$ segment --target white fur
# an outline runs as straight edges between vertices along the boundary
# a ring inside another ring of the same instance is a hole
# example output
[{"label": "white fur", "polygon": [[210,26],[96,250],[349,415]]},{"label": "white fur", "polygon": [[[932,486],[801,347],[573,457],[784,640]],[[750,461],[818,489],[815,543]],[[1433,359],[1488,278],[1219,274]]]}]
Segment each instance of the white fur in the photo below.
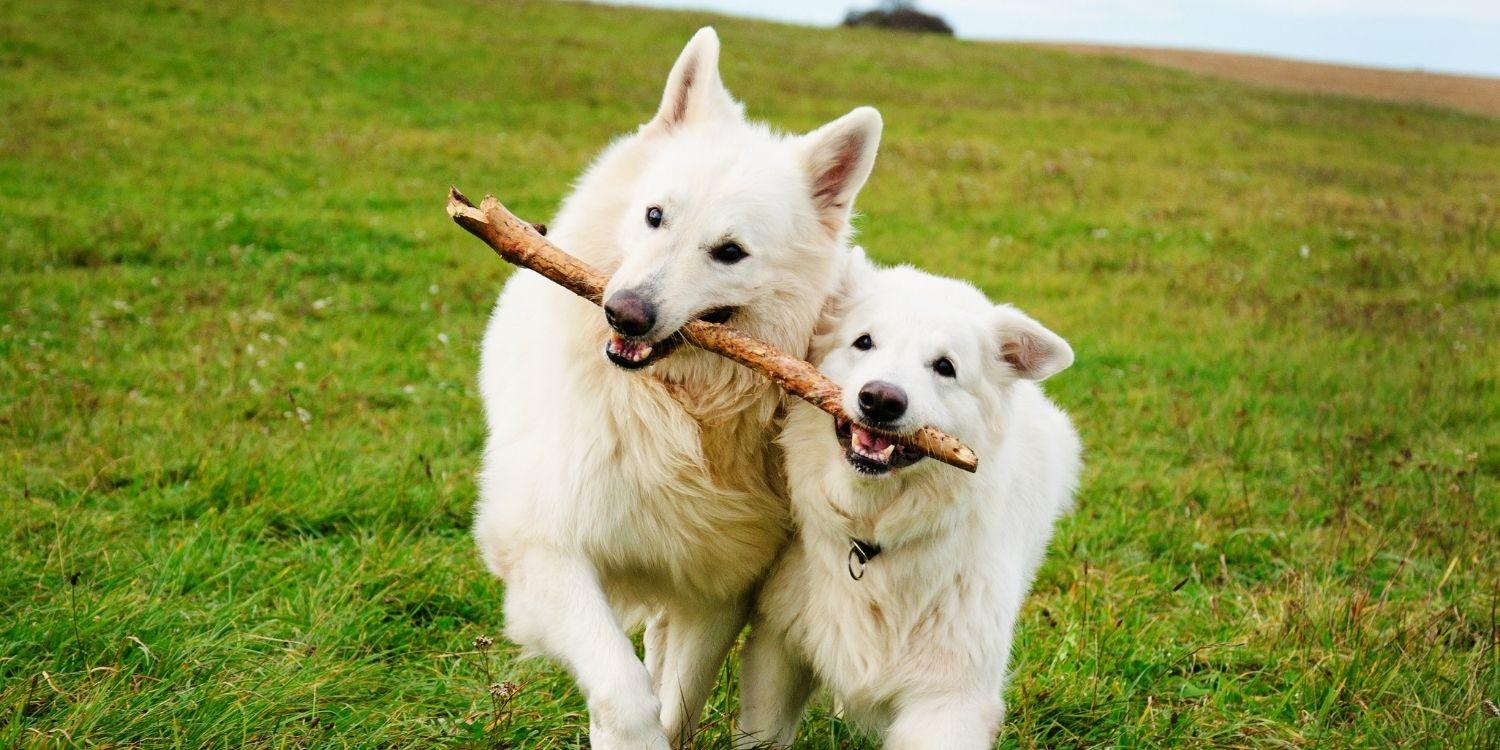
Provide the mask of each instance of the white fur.
[{"label": "white fur", "polygon": [[[794,406],[783,437],[796,534],[777,561],[760,595],[751,635],[743,655],[741,747],[789,744],[815,682],[827,686],[854,721],[884,734],[886,748],[990,748],[1003,718],[1002,692],[1017,614],[1050,539],[1054,522],[1069,506],[1080,468],[1080,445],[1070,422],[1034,382],[1072,363],[1068,344],[1010,306],[994,306],[970,285],[903,268],[878,271],[855,262],[845,285],[849,295],[813,348],[821,369],[843,387],[851,415],[859,412],[853,395],[869,380],[880,379],[903,387],[911,404],[898,430],[931,424],[964,439],[980,456],[979,471],[971,475],[928,459],[884,476],[861,476],[849,465],[835,437],[832,419],[812,407]],[[857,582],[848,573],[851,537],[883,545]],[[957,378],[938,376],[931,363],[946,356],[956,365]],[[870,334],[874,347],[862,352],[850,344],[862,334]]]},{"label": "white fur", "polygon": [[[490,432],[484,455],[474,533],[486,566],[506,581],[506,633],[529,650],[552,657],[572,673],[589,703],[592,748],[664,748],[695,725],[718,666],[748,615],[748,591],[770,564],[790,525],[773,441],[781,396],[767,381],[726,360],[686,347],[640,372],[619,369],[602,354],[609,333],[600,309],[523,270],[506,283],[483,341],[479,382]],[[609,294],[627,287],[651,296],[660,313],[649,339],[660,342],[693,317],[725,304],[742,308],[731,323],[793,352],[804,352],[847,249],[849,206],[872,166],[881,123],[877,112],[863,107],[806,136],[786,137],[748,121],[718,79],[718,37],[705,28],[691,39],[671,72],[658,114],[635,133],[613,143],[583,175],[551,224],[551,240],[611,275]],[[733,266],[713,262],[707,251],[730,237],[751,255]],[[646,664],[636,657],[626,629],[647,620]],[[665,211],[661,228],[648,227],[644,212],[654,204]]]}]

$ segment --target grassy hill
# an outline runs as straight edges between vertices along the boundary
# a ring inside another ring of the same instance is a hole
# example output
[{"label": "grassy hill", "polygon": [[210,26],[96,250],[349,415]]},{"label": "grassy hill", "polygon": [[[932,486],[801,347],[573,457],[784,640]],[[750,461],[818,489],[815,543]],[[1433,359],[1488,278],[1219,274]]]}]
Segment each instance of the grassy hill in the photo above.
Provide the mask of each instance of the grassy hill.
[{"label": "grassy hill", "polygon": [[[880,107],[888,125],[876,173],[861,199],[861,239],[874,257],[968,278],[1071,339],[1080,361],[1048,388],[1073,413],[1089,449],[1086,483],[1027,604],[1015,654],[1004,747],[1168,746],[1493,747],[1500,739],[1500,408],[1494,340],[1500,333],[1500,121],[1441,110],[1263,90],[1136,63],[1027,48],[846,30],[818,30],[689,14],[549,3],[415,2],[377,11],[348,2],[0,1],[0,561],[0,746],[577,747],[585,732],[584,704],[565,676],[498,643],[479,652],[476,636],[499,636],[502,587],[482,571],[466,533],[483,427],[473,381],[477,339],[506,268],[443,215],[446,186],[499,194],[520,214],[545,220],[592,153],[651,114],[673,57],[696,27],[713,22],[725,40],[724,79],[755,116],[802,131],[864,103]],[[868,746],[820,707],[805,727],[806,747]],[[730,668],[700,746],[724,747],[735,702]]]}]

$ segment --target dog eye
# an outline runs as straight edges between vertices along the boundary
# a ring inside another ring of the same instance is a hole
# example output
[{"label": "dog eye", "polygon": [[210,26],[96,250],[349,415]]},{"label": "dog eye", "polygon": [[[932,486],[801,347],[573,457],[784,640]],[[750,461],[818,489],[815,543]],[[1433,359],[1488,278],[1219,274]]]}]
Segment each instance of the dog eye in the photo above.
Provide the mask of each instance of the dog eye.
[{"label": "dog eye", "polygon": [[956,378],[956,370],[954,365],[948,358],[944,357],[937,360],[932,363],[932,368],[938,375],[949,378]]},{"label": "dog eye", "polygon": [[651,228],[658,228],[661,224],[663,220],[663,213],[661,208],[657,206],[650,206],[646,212],[646,221]]},{"label": "dog eye", "polygon": [[862,334],[852,344],[854,348],[863,351],[873,348],[873,341],[868,334]]},{"label": "dog eye", "polygon": [[749,256],[738,244],[731,242],[719,246],[710,251],[711,257],[716,261],[726,264],[734,264]]}]

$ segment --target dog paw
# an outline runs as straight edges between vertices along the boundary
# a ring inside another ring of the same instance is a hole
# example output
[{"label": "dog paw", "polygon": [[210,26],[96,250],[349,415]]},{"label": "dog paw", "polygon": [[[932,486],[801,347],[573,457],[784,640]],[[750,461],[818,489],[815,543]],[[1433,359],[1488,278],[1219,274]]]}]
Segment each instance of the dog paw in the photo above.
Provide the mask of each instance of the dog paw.
[{"label": "dog paw", "polygon": [[660,725],[646,730],[641,730],[603,727],[597,722],[591,722],[590,737],[590,747],[594,750],[672,750]]},{"label": "dog paw", "polygon": [[595,750],[670,750],[670,745],[659,719],[660,703],[649,691],[643,696],[631,697],[617,693],[605,699],[590,701],[590,746]]}]

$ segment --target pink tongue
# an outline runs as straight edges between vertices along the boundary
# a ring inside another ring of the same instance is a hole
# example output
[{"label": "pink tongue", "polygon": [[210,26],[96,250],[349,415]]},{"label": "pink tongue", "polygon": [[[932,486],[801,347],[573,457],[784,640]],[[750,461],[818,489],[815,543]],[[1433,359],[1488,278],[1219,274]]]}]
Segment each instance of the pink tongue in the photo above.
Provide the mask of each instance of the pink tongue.
[{"label": "pink tongue", "polygon": [[853,425],[851,430],[856,445],[866,451],[877,454],[884,450],[891,445],[891,441],[884,437],[861,428],[857,425]]}]

